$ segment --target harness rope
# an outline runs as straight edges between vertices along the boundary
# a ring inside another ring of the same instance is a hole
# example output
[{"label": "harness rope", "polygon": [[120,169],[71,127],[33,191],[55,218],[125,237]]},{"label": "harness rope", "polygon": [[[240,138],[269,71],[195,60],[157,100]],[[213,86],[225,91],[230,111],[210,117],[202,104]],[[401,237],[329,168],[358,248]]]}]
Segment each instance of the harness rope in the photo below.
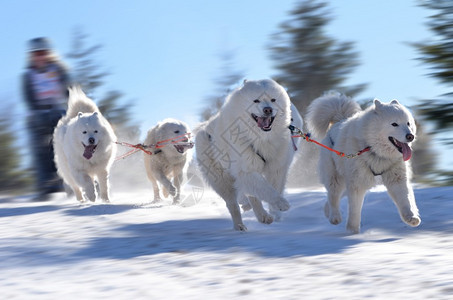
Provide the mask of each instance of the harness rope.
[{"label": "harness rope", "polygon": [[187,133],[178,136],[157,142],[156,144],[146,145],[140,143],[138,144],[132,144],[125,142],[114,142],[117,144],[123,146],[129,147],[133,149],[118,157],[114,160],[117,161],[123,159],[139,151],[142,151],[148,155],[152,155],[157,153],[151,151],[146,149],[159,149],[169,145],[181,145],[188,146],[192,148],[194,144],[193,142],[185,142],[183,141],[190,138],[191,133]]},{"label": "harness rope", "polygon": [[311,142],[316,144],[328,150],[333,152],[339,156],[341,157],[350,158],[355,158],[360,155],[371,150],[370,146],[364,148],[356,153],[352,154],[346,154],[340,151],[331,148],[315,140],[310,138],[310,134],[302,132],[301,129],[298,128],[292,125],[291,124],[288,128],[290,129],[292,133],[296,132],[298,134],[291,137],[301,137],[308,142]]}]

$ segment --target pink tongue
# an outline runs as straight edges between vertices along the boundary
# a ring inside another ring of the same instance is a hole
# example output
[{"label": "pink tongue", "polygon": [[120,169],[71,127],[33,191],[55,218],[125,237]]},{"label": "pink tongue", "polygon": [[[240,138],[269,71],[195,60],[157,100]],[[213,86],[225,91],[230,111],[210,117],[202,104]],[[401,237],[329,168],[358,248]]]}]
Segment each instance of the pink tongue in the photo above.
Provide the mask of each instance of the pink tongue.
[{"label": "pink tongue", "polygon": [[83,154],[83,155],[86,159],[90,159],[92,157],[96,146],[94,145],[88,145],[90,146],[85,146],[85,150]]},{"label": "pink tongue", "polygon": [[269,117],[258,117],[258,121],[257,124],[259,128],[268,128],[270,124],[271,118]]},{"label": "pink tongue", "polygon": [[401,143],[403,158],[404,161],[408,161],[411,157],[412,155],[412,151],[410,147],[409,147],[407,143]]}]

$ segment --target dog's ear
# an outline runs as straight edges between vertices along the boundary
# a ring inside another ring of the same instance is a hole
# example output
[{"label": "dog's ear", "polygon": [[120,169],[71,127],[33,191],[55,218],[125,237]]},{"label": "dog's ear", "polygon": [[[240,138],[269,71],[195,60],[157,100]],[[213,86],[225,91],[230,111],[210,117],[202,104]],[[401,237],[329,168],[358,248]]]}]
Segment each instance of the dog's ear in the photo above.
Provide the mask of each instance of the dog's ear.
[{"label": "dog's ear", "polygon": [[393,100],[392,100],[390,104],[395,105],[399,105],[400,103],[395,99]]},{"label": "dog's ear", "polygon": [[382,102],[377,99],[374,99],[375,110],[376,112],[380,112],[383,106]]},{"label": "dog's ear", "polygon": [[83,113],[81,112],[78,113],[78,118],[82,117]]},{"label": "dog's ear", "polygon": [[92,116],[93,116],[97,118],[98,116],[98,112],[93,112]]}]

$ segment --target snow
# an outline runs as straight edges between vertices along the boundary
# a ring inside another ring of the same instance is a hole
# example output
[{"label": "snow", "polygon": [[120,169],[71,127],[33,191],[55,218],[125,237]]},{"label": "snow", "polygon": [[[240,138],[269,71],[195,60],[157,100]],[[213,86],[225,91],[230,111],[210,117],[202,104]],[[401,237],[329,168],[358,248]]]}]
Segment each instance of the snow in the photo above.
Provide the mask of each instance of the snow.
[{"label": "snow", "polygon": [[[212,190],[186,185],[184,190],[187,197],[181,206],[172,206],[170,200],[159,205],[149,204],[152,195],[151,188],[130,189],[126,191],[114,191],[111,204],[81,204],[59,192],[48,202],[31,202],[30,196],[0,197],[0,288],[3,299],[259,299],[452,299],[453,295],[453,187],[431,188],[415,188],[415,194],[423,222],[418,228],[410,228],[400,220],[396,208],[383,188],[375,189],[367,194],[363,210],[362,233],[353,236],[346,232],[344,222],[337,226],[331,225],[322,213],[326,194],[324,190],[289,189],[286,195],[292,206],[281,222],[268,225],[258,223],[251,211],[244,214],[244,221],[249,230],[246,234],[234,231],[229,214],[223,201]],[[342,207],[344,219],[347,207],[343,198]]]}]

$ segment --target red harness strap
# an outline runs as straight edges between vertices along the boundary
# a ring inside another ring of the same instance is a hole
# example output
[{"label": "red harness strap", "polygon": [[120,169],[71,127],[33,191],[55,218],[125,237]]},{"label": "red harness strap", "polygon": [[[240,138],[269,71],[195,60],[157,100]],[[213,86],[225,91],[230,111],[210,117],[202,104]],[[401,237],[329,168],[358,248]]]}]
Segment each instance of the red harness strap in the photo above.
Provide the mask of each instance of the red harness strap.
[{"label": "red harness strap", "polygon": [[308,142],[312,142],[336,154],[341,157],[350,158],[354,158],[362,154],[371,150],[371,146],[368,146],[354,154],[346,154],[337,150],[331,148],[315,140],[311,139],[309,134],[304,133],[298,128],[294,126],[290,125],[289,129],[293,132],[297,132],[298,134],[299,135],[294,135],[291,137],[301,137],[307,141]]}]

